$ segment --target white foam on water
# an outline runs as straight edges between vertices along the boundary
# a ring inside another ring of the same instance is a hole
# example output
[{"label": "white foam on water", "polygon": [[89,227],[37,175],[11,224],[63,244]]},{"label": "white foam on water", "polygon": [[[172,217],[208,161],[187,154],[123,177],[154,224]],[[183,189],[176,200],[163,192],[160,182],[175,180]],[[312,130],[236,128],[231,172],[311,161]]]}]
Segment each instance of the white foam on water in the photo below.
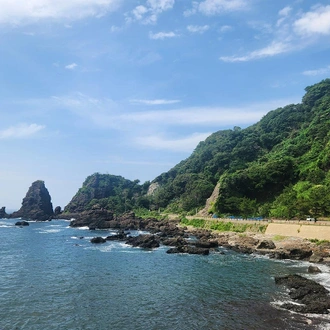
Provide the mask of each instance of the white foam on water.
[{"label": "white foam on water", "polygon": [[[84,226],[82,227],[78,227],[75,229],[82,230],[89,230],[89,227],[88,226]],[[68,226],[68,228],[69,228],[69,227]]]},{"label": "white foam on water", "polygon": [[38,233],[45,234],[53,233],[57,233],[62,231],[62,229],[43,229],[45,230],[38,231]]}]

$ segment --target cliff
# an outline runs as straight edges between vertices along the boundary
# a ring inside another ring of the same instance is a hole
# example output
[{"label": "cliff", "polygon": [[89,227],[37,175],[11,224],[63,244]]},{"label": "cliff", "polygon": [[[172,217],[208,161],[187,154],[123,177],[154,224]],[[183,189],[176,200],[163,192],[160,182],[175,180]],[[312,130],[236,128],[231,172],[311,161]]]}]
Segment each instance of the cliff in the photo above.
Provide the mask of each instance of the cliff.
[{"label": "cliff", "polygon": [[23,199],[22,204],[20,210],[10,215],[11,218],[22,218],[26,219],[31,220],[45,221],[50,219],[53,215],[53,206],[52,206],[50,194],[45,186],[44,181],[39,180],[34,182],[33,182],[26,195]]}]

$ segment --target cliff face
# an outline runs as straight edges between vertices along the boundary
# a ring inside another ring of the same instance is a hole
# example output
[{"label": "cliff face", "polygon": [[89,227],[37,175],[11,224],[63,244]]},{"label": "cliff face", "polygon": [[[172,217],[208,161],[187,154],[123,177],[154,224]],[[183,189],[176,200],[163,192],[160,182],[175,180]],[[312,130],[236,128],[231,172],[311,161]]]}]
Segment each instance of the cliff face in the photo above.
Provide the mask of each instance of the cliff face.
[{"label": "cliff face", "polygon": [[50,194],[45,186],[44,181],[40,180],[33,182],[26,195],[22,202],[22,206],[19,211],[15,212],[11,214],[11,218],[15,218],[20,217],[26,219],[43,221],[47,220],[53,216],[53,206],[52,206]]}]

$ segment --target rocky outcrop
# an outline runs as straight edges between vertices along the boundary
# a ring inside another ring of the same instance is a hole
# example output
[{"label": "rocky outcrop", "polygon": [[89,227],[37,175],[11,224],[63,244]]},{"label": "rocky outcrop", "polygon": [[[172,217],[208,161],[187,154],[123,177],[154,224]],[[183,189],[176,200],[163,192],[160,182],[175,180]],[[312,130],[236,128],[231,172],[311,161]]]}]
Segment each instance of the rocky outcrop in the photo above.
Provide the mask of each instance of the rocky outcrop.
[{"label": "rocky outcrop", "polygon": [[156,248],[160,246],[160,239],[158,236],[154,235],[144,234],[146,235],[141,235],[134,237],[129,237],[127,241],[126,240],[126,244],[132,245],[134,247],[139,247],[143,248],[150,249]]},{"label": "rocky outcrop", "polygon": [[70,227],[83,227],[88,226],[90,230],[97,229],[104,229],[111,228],[110,223],[114,216],[112,212],[102,208],[95,206],[92,210],[84,211],[80,213],[76,214],[67,214],[65,215],[75,219],[70,222]]},{"label": "rocky outcrop", "polygon": [[29,223],[26,221],[19,221],[14,224],[17,226],[29,226]]},{"label": "rocky outcrop", "polygon": [[197,215],[198,216],[206,217],[210,215],[209,214],[210,210],[217,199],[219,195],[220,183],[217,183],[211,195],[206,201],[206,203],[203,209],[198,212]]},{"label": "rocky outcrop", "polygon": [[0,219],[4,219],[9,217],[10,216],[6,213],[5,208],[6,207],[2,207],[1,209],[0,207]]},{"label": "rocky outcrop", "polygon": [[289,290],[289,297],[296,303],[284,303],[281,307],[295,312],[304,313],[308,313],[327,314],[329,313],[328,309],[330,309],[330,300],[329,291],[327,290],[321,285],[313,281],[298,275],[286,275],[288,276],[276,277],[274,282],[279,285],[285,285]]},{"label": "rocky outcrop", "polygon": [[62,210],[60,206],[56,206],[54,210],[54,216],[57,217],[62,213]]},{"label": "rocky outcrop", "polygon": [[45,221],[51,219],[53,216],[53,208],[50,195],[46,187],[45,186],[44,181],[40,180],[33,182],[26,195],[23,199],[22,204],[20,210],[10,215],[11,218],[22,218],[30,220]]},{"label": "rocky outcrop", "polygon": [[171,254],[180,253],[195,254],[204,255],[208,255],[210,250],[207,248],[200,248],[195,246],[185,245],[184,246],[180,246],[173,248],[169,249],[166,253]]}]

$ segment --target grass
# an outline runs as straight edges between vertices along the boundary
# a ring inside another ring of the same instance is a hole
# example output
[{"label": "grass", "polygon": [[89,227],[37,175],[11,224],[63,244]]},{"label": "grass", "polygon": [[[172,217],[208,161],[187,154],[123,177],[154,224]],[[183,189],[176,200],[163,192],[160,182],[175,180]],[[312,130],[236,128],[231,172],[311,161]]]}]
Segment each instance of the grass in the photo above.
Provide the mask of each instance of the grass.
[{"label": "grass", "polygon": [[253,224],[243,224],[239,223],[227,222],[217,220],[213,220],[193,219],[189,220],[184,217],[181,221],[181,225],[191,226],[195,228],[207,229],[212,230],[223,232],[232,232],[243,233],[248,231],[252,232],[256,232],[263,233],[266,231],[267,225]]},{"label": "grass", "polygon": [[311,239],[310,238],[310,242],[317,244],[315,245],[320,245],[328,243],[330,243],[330,241],[328,240]]}]

